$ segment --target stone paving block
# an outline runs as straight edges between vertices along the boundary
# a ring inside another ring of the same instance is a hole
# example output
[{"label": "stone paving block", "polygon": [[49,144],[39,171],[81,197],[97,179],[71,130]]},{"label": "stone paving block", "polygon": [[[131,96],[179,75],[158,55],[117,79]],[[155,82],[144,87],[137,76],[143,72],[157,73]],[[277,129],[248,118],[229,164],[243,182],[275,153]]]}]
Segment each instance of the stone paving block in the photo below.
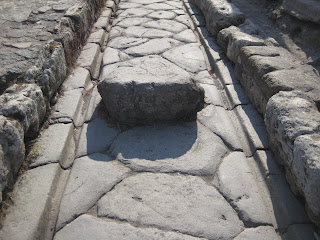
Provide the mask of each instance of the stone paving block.
[{"label": "stone paving block", "polygon": [[233,150],[238,150],[242,149],[242,147],[240,143],[240,141],[236,133],[235,128],[227,112],[224,108],[212,105],[208,106],[198,113],[198,120],[216,134],[221,137],[226,145]]},{"label": "stone paving block", "polygon": [[163,30],[166,30],[174,33],[178,33],[183,31],[187,29],[188,27],[184,24],[178,22],[165,19],[159,19],[161,20],[151,21],[147,22],[142,24],[142,26],[152,28]]},{"label": "stone paving block", "polygon": [[152,4],[144,5],[144,9],[145,8],[153,10],[173,10],[177,8],[173,6],[165,3],[150,3]]},{"label": "stone paving block", "polygon": [[39,167],[26,171],[18,180],[13,192],[14,200],[14,204],[9,208],[0,233],[0,239],[13,240],[39,239],[38,227],[42,220],[43,215],[45,215],[47,211],[47,202],[51,195],[51,191],[57,172],[60,168],[59,164],[51,164]]},{"label": "stone paving block", "polygon": [[138,8],[134,8],[130,9],[131,8],[121,11],[117,10],[118,18],[128,18],[135,17],[144,17],[153,12],[153,10],[146,9],[142,8],[136,9]]},{"label": "stone paving block", "polygon": [[99,111],[98,106],[102,100],[102,99],[96,87],[95,86],[91,94],[91,98],[89,103],[87,109],[84,122],[87,123],[93,120],[98,117],[98,113]]},{"label": "stone paving block", "polygon": [[110,0],[107,0],[105,6],[107,8],[113,9],[111,10],[114,12],[116,12],[117,8],[117,6],[114,1]]},{"label": "stone paving block", "polygon": [[239,105],[245,105],[250,103],[250,102],[244,91],[244,90],[242,86],[237,84],[238,85],[227,85],[225,86],[225,90],[228,101],[231,108],[232,109]]},{"label": "stone paving block", "polygon": [[109,127],[107,123],[103,119],[99,118],[95,118],[94,120],[88,123],[83,125],[79,139],[78,148],[76,153],[76,157],[80,157],[94,153],[101,152],[108,149],[114,139],[118,135],[118,131],[114,128]]},{"label": "stone paving block", "polygon": [[185,6],[187,11],[189,15],[202,15],[202,13],[200,9],[195,5],[192,2],[188,1],[184,1],[184,6]]},{"label": "stone paving block", "polygon": [[107,47],[104,52],[103,54],[102,65],[103,66],[110,64],[116,63],[121,61],[120,60],[119,51],[113,48],[109,47]]},{"label": "stone paving block", "polygon": [[196,43],[197,41],[197,39],[195,35],[192,31],[191,29],[186,29],[188,30],[185,30],[179,33],[174,35],[173,38],[180,41],[190,43]]},{"label": "stone paving block", "polygon": [[86,212],[95,205],[99,198],[108,192],[130,172],[130,169],[125,167],[117,161],[112,161],[113,159],[107,155],[98,153],[76,159],[73,165],[69,179],[61,202],[59,215],[57,221],[56,230],[60,230],[60,229],[80,215]]},{"label": "stone paving block", "polygon": [[135,57],[150,55],[158,55],[181,44],[182,43],[178,41],[170,38],[159,38],[157,39],[152,39],[147,42],[137,46],[131,47],[127,49],[124,51],[125,53]]},{"label": "stone paving block", "polygon": [[81,67],[76,67],[65,81],[63,85],[63,91],[75,90],[76,89],[83,88],[87,91],[88,91],[90,86],[91,86],[91,81],[90,72],[86,69]]},{"label": "stone paving block", "polygon": [[110,19],[112,15],[112,10],[110,8],[106,8],[104,9],[103,9],[100,15],[100,17],[106,17]]},{"label": "stone paving block", "polygon": [[133,18],[116,19],[113,23],[114,26],[118,26],[123,28],[127,28],[133,26],[138,26],[143,24],[144,23],[150,22],[152,20],[149,18],[144,17],[146,18],[137,17],[135,18],[131,17]]},{"label": "stone paving block", "polygon": [[296,224],[289,226],[289,227],[285,233],[281,236],[283,240],[299,240],[304,239],[317,240],[319,239],[319,235],[315,232],[315,229],[313,225],[309,224]]},{"label": "stone paving block", "polygon": [[206,66],[203,54],[201,50],[200,49],[199,44],[195,43],[189,43],[191,44],[186,44],[172,49],[164,53],[163,52],[163,57],[169,60],[184,69],[190,72],[195,73],[200,72],[198,71],[206,70]]},{"label": "stone paving block", "polygon": [[216,85],[215,84],[213,78],[207,70],[203,70],[205,71],[201,71],[195,75],[194,76],[194,80],[199,83],[204,84]]},{"label": "stone paving block", "polygon": [[106,30],[110,23],[109,24],[110,18],[111,17],[105,17],[101,16],[93,26],[94,28],[98,29],[102,29]]},{"label": "stone paving block", "polygon": [[148,41],[150,39],[146,38],[142,38],[124,37],[116,37],[109,41],[108,47],[110,47],[118,49],[123,49],[131,47],[140,45]]},{"label": "stone paving block", "polygon": [[236,213],[227,202],[214,187],[208,185],[205,181],[200,178],[192,176],[187,176],[149,173],[142,173],[137,175],[127,178],[115,187],[114,190],[105,195],[98,203],[98,216],[105,217],[115,218],[128,221],[134,223],[139,223],[145,226],[155,226],[161,229],[171,230],[200,237],[204,237],[210,239],[231,239],[239,234],[243,229],[243,224],[238,218]]},{"label": "stone paving block", "polygon": [[271,225],[272,223],[269,212],[264,203],[264,196],[255,182],[258,181],[253,177],[253,173],[243,152],[232,152],[222,162],[217,173],[219,181],[218,186],[219,192],[224,195],[225,198],[230,201],[237,211],[240,218],[245,224],[246,226],[255,227],[262,225]]},{"label": "stone paving block", "polygon": [[58,163],[58,162],[62,163],[70,145],[73,138],[73,131],[74,129],[73,124],[69,123],[70,124],[55,124],[51,125],[41,133],[39,139],[33,147],[36,152],[36,157],[30,165],[31,167],[35,167],[41,165],[52,163]]},{"label": "stone paving block", "polygon": [[189,27],[190,25],[190,23],[188,19],[185,15],[178,15],[174,20],[178,22],[182,23]]},{"label": "stone paving block", "polygon": [[234,74],[233,65],[232,67],[231,63],[226,60],[221,59],[220,61],[215,62],[215,64],[214,71],[217,76],[222,82],[225,85],[235,84],[239,84],[239,82],[236,78]]},{"label": "stone paving block", "polygon": [[257,149],[268,149],[270,148],[266,129],[264,123],[263,119],[261,116],[251,104],[246,105],[241,105],[236,107],[232,112],[237,117],[232,119],[236,129],[239,134],[240,140],[244,149],[246,156],[252,156]]},{"label": "stone paving block", "polygon": [[135,37],[152,38],[168,38],[172,36],[173,34],[173,33],[168,31],[156,29],[147,28],[140,26],[130,26],[132,27],[128,27],[123,33],[130,37]]},{"label": "stone paving block", "polygon": [[162,124],[154,126],[137,127],[122,133],[119,136],[112,145],[110,149],[111,154],[119,160],[135,171],[166,172],[180,172],[195,175],[212,176],[215,172],[227,150],[221,139],[204,126],[195,122],[176,125],[174,124]]},{"label": "stone paving block", "polygon": [[98,44],[88,43],[87,43],[83,49],[77,61],[80,67],[81,67],[85,68],[89,70],[93,78],[97,78],[98,77],[101,63],[102,56],[100,47]]},{"label": "stone paving block", "polygon": [[65,91],[61,97],[59,98],[57,103],[55,106],[55,111],[49,116],[50,120],[55,121],[66,123],[69,123],[76,122],[79,111],[82,106],[83,102],[83,90],[82,88],[78,88],[73,90]]},{"label": "stone paving block", "polygon": [[142,4],[135,2],[121,2],[123,3],[119,4],[119,10],[135,8],[142,8]]},{"label": "stone paving block", "polygon": [[198,27],[194,29],[198,34],[201,42],[210,60],[210,62],[214,63],[215,62],[221,59],[220,53],[222,53],[222,52],[219,46],[217,45],[208,31],[205,27]]},{"label": "stone paving block", "polygon": [[258,240],[256,239],[263,240],[280,240],[280,239],[279,235],[275,232],[274,228],[269,226],[260,226],[256,228],[248,228],[246,229],[235,238],[233,239],[236,240]]},{"label": "stone paving block", "polygon": [[260,172],[264,178],[268,177],[270,175],[279,175],[284,174],[280,167],[275,160],[273,154],[270,150],[265,151],[261,150],[258,150],[254,155],[252,159],[252,160],[256,162],[259,168]]},{"label": "stone paving block", "polygon": [[104,40],[105,42],[106,33],[104,29],[100,29],[96,31],[91,34],[90,35],[88,39],[88,42],[91,43],[99,44],[101,48],[102,46],[103,48]]},{"label": "stone paving block", "polygon": [[102,239],[115,240],[160,240],[164,239],[169,240],[200,240],[204,238],[198,238],[179,233],[166,231],[155,228],[143,228],[135,227],[127,223],[119,223],[108,220],[98,218],[85,214],[84,214],[68,225],[60,231],[55,235],[54,240],[63,240],[67,239],[72,240]]},{"label": "stone paving block", "polygon": [[298,199],[294,195],[291,190],[284,176],[282,175],[269,175],[266,180],[270,193],[273,207],[274,215],[275,213],[276,222],[274,226],[278,229],[286,228],[294,224],[305,224],[310,222],[304,207]]},{"label": "stone paving block", "polygon": [[151,123],[157,121],[170,121],[195,117],[196,112],[200,109],[203,103],[203,89],[197,86],[192,80],[190,75],[185,71],[174,64],[159,56],[146,56],[121,63],[111,74],[100,76],[100,78],[104,80],[99,83],[98,88],[110,116],[118,121],[125,123]]},{"label": "stone paving block", "polygon": [[212,104],[214,105],[223,107],[224,105],[220,97],[220,94],[217,87],[215,85],[209,84],[200,84],[200,86],[204,89],[205,93],[205,103],[208,104]]},{"label": "stone paving block", "polygon": [[175,13],[171,11],[155,11],[151,13],[146,16],[153,19],[173,19],[177,16],[176,13]]}]

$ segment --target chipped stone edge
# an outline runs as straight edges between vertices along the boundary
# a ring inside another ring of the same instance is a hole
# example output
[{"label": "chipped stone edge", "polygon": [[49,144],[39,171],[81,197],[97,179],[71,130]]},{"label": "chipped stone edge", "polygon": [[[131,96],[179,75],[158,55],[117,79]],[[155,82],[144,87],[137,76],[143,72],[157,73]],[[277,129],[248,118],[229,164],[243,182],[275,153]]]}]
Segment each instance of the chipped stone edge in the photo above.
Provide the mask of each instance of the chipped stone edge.
[{"label": "chipped stone edge", "polygon": [[[203,27],[195,25],[197,24],[193,22],[191,25],[199,37],[202,44],[210,62],[210,64],[221,81],[220,86],[224,89],[226,85],[233,84],[239,84],[240,79],[236,79],[234,72],[234,67],[232,67],[233,64],[227,58],[227,51],[212,42],[210,45],[210,39],[213,33],[215,38],[219,33],[215,30],[211,30],[207,23],[208,30],[212,33],[210,34],[203,32]],[[209,11],[214,11],[214,6],[208,11],[202,8],[203,2],[207,2],[207,0],[191,0],[191,2],[197,5],[203,13],[206,19],[209,19],[209,14],[213,13]],[[259,108],[259,103],[255,102],[255,99],[249,96],[249,97],[253,104],[257,109],[263,116],[266,125],[268,125],[265,115],[267,103],[263,109]],[[254,145],[254,139],[252,139],[245,133],[248,143],[245,143],[251,150]],[[188,8],[188,0],[183,0],[184,6],[186,11],[189,15],[193,13]],[[285,154],[285,150],[283,148],[279,149],[275,149],[273,144],[271,146],[271,150],[276,153],[279,150]],[[319,227],[320,219],[315,220],[311,218],[314,218],[309,214],[310,220],[314,223]],[[227,95],[228,101],[229,103],[234,101],[230,95]],[[296,183],[289,182],[291,187],[294,191]],[[271,45],[279,46],[275,40],[271,40]],[[280,164],[284,166],[284,162],[283,159],[277,159]],[[260,86],[255,86],[257,87],[256,91],[261,91]],[[271,137],[271,131],[267,131],[269,137]],[[292,167],[285,165],[285,166],[288,170]],[[248,93],[250,89],[246,89],[246,86],[243,86]],[[318,107],[314,101],[314,106],[319,109],[319,105]],[[267,149],[255,149],[255,151],[260,150],[269,150]],[[310,209],[307,202],[306,203],[306,208]],[[266,45],[270,44],[266,40]],[[278,138],[285,137],[283,136],[278,136]],[[270,98],[265,101],[269,102]],[[239,25],[238,22],[235,26]],[[261,34],[265,36],[263,32]],[[249,33],[248,36],[252,36]],[[236,64],[240,64],[237,61]],[[297,112],[299,109],[297,106]],[[319,197],[319,203],[320,201],[320,195]],[[296,89],[290,90],[295,91]],[[224,29],[220,29],[220,31]],[[310,98],[306,96],[306,98]]]}]

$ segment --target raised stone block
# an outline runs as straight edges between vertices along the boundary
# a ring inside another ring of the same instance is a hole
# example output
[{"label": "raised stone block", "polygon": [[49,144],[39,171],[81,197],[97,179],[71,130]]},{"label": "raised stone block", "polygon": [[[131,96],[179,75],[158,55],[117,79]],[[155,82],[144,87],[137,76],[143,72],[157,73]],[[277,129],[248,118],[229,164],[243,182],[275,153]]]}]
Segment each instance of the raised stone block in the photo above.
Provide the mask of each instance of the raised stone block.
[{"label": "raised stone block", "polygon": [[103,81],[97,86],[110,116],[119,121],[125,123],[150,123],[158,121],[168,121],[189,118],[195,118],[197,111],[201,109],[204,101],[204,93],[203,89],[194,83],[190,75],[181,68],[159,56],[148,56],[120,63],[116,69],[109,74],[102,77]]}]

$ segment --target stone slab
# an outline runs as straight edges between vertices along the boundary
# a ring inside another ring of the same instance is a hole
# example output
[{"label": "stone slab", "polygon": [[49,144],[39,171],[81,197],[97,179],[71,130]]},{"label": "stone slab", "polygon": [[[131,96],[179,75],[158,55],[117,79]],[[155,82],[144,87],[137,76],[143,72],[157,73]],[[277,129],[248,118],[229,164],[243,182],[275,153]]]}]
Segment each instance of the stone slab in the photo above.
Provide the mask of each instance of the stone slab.
[{"label": "stone slab", "polygon": [[93,153],[102,152],[108,149],[118,133],[117,129],[109,127],[107,123],[108,122],[98,117],[86,124],[84,124],[81,130],[78,146],[76,153],[76,157],[79,157],[91,154]]},{"label": "stone slab", "polygon": [[98,153],[76,159],[73,165],[71,172],[61,203],[56,226],[56,230],[59,230],[80,215],[86,212],[95,205],[99,198],[109,191],[129,173],[131,170],[125,167],[117,161],[112,161],[113,159],[107,155]]},{"label": "stone slab", "polygon": [[104,42],[106,35],[106,33],[104,29],[100,29],[96,31],[92,33],[91,33],[88,39],[88,42],[91,43],[99,44],[101,48],[102,47],[103,47]]},{"label": "stone slab", "polygon": [[239,82],[236,78],[234,73],[234,69],[232,65],[227,60],[223,60],[222,58],[222,60],[215,62],[215,66],[214,71],[217,76],[222,82],[225,85],[235,84],[239,84]]},{"label": "stone slab", "polygon": [[212,176],[215,172],[227,150],[220,138],[203,126],[194,122],[175,125],[177,124],[163,124],[154,126],[142,127],[137,127],[122,133],[119,136],[109,149],[112,155],[135,171],[164,172],[178,172],[195,175]]},{"label": "stone slab", "polygon": [[135,227],[127,223],[119,223],[108,220],[103,219],[84,214],[68,225],[60,231],[55,235],[54,240],[66,240],[64,239],[73,240],[102,239],[115,240],[147,240],[151,239],[158,240],[164,239],[169,240],[199,240],[204,238],[198,238],[186,235],[179,233],[166,231],[155,228],[143,228]]},{"label": "stone slab", "polygon": [[[173,34],[173,33],[168,31],[156,29],[148,28],[140,26],[130,26],[132,27],[128,27],[124,32],[125,35],[130,37],[134,37],[153,38],[168,38],[172,36]],[[179,40],[178,38],[177,40]]]},{"label": "stone slab", "polygon": [[185,30],[179,33],[174,35],[173,38],[180,41],[190,43],[196,43],[197,41],[197,39],[195,35],[192,31],[191,29],[186,29],[188,30]]},{"label": "stone slab", "polygon": [[255,239],[264,240],[280,240],[280,239],[279,235],[275,232],[274,228],[269,226],[259,226],[261,227],[253,228],[248,228],[246,229],[235,238],[233,239],[236,240],[257,240]]},{"label": "stone slab", "polygon": [[184,24],[178,22],[165,19],[161,19],[159,20],[149,21],[149,22],[142,24],[142,26],[152,28],[169,31],[174,33],[178,33],[183,31],[187,29],[188,27]]},{"label": "stone slab", "polygon": [[20,177],[13,191],[14,203],[9,209],[3,224],[3,227],[0,232],[0,238],[10,240],[29,240],[38,238],[38,228],[41,223],[42,217],[47,210],[47,202],[51,195],[51,189],[55,179],[56,173],[60,167],[59,164],[50,164],[48,165],[39,167],[28,171]]},{"label": "stone slab", "polygon": [[245,105],[250,103],[250,102],[244,91],[243,87],[240,85],[226,85],[225,88],[225,90],[229,105],[231,109],[232,109],[239,105]]},{"label": "stone slab", "polygon": [[212,104],[216,106],[220,106],[223,107],[224,105],[221,99],[219,90],[218,89],[215,85],[209,84],[200,84],[200,86],[204,89],[205,93],[205,103],[208,104]]},{"label": "stone slab", "polygon": [[76,89],[80,88],[84,88],[87,92],[89,89],[90,84],[91,80],[90,73],[87,69],[81,67],[76,67],[65,81],[63,85],[63,91],[67,91]]},{"label": "stone slab", "polygon": [[192,176],[188,176],[146,173],[141,173],[124,180],[114,188],[114,190],[105,195],[98,203],[98,216],[105,217],[115,218],[135,223],[139,222],[145,226],[156,226],[163,229],[176,231],[194,236],[203,237],[211,239],[231,239],[240,233],[243,229],[243,224],[238,218],[237,214],[215,188],[209,185],[200,178]]},{"label": "stone slab", "polygon": [[319,2],[316,0],[294,0],[288,1],[290,0],[284,0],[282,3],[283,10],[288,13],[297,18],[301,20],[314,22],[315,23],[319,24],[320,22],[320,9]]},{"label": "stone slab", "polygon": [[110,116],[118,121],[125,123],[149,123],[157,121],[170,121],[189,117],[193,118],[203,103],[203,90],[199,87],[191,80],[191,76],[181,68],[159,56],[146,56],[121,63],[114,71],[109,74],[100,76],[104,80],[99,83],[98,88],[104,102],[106,108]]},{"label": "stone slab", "polygon": [[84,47],[77,61],[78,65],[89,70],[91,74],[94,78],[95,78],[99,77],[97,76],[99,72],[97,71],[100,69],[101,59],[101,50],[99,45],[97,44],[91,43],[87,43]]},{"label": "stone slab", "polygon": [[220,193],[227,199],[228,199],[235,208],[240,218],[245,224],[246,226],[255,227],[262,225],[271,225],[272,223],[269,210],[264,203],[264,196],[255,182],[258,181],[253,176],[253,172],[251,169],[243,152],[233,152],[226,157],[222,162],[219,168],[217,175],[219,180],[218,187]]},{"label": "stone slab", "polygon": [[200,72],[195,75],[194,76],[194,80],[200,84],[206,84],[215,85],[214,79],[213,78],[207,70],[205,70]]}]

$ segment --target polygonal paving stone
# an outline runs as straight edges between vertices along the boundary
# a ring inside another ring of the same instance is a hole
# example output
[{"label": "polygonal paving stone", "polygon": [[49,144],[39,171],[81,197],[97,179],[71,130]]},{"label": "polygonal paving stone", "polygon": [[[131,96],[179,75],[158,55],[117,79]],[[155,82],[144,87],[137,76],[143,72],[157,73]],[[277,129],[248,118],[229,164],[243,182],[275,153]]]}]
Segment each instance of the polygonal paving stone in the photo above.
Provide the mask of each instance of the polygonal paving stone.
[{"label": "polygonal paving stone", "polygon": [[134,37],[153,38],[165,38],[169,37],[173,35],[173,33],[168,31],[156,29],[147,28],[139,26],[133,26],[128,28],[124,31],[125,36]]},{"label": "polygonal paving stone", "polygon": [[148,9],[157,10],[172,10],[177,8],[175,7],[165,3],[153,3],[151,4],[145,5],[144,7]]},{"label": "polygonal paving stone", "polygon": [[86,240],[90,239],[127,240],[160,240],[164,239],[169,240],[198,240],[205,239],[193,237],[179,233],[165,231],[154,228],[141,228],[135,227],[127,223],[119,223],[94,217],[86,214],[79,217],[60,231],[55,235],[54,240]]},{"label": "polygonal paving stone", "polygon": [[143,17],[151,13],[152,12],[153,12],[152,10],[140,8],[133,8],[131,9],[127,9],[121,12],[118,16],[118,18],[124,18],[139,17]]},{"label": "polygonal paving stone", "polygon": [[119,52],[119,51],[110,47],[107,47],[104,52],[103,55],[102,64],[103,66],[109,64],[116,63],[120,61]]},{"label": "polygonal paving stone", "polygon": [[174,21],[175,20],[159,19],[161,20],[154,21],[150,21],[142,24],[142,26],[152,28],[163,30],[166,30],[174,33],[178,33],[182,31],[187,29],[187,26],[181,23]]},{"label": "polygonal paving stone", "polygon": [[203,54],[197,43],[192,43],[184,45],[183,45],[170,50],[164,53],[163,56],[164,57],[172,62],[173,62],[182,68],[188,71],[195,73],[206,69],[206,65],[205,63]]},{"label": "polygonal paving stone", "polygon": [[180,15],[178,16],[174,19],[174,20],[181,23],[185,24],[187,26],[191,25],[190,24],[188,18],[187,19],[186,15]]},{"label": "polygonal paving stone", "polygon": [[256,239],[263,240],[275,240],[279,239],[279,237],[275,231],[273,227],[267,226],[259,226],[261,227],[253,228],[248,228],[246,229],[235,238],[233,239],[236,240],[258,240]]},{"label": "polygonal paving stone", "polygon": [[192,43],[196,43],[197,41],[197,39],[195,35],[191,29],[186,29],[188,30],[185,30],[179,33],[174,35],[173,38],[174,38],[180,41],[185,42]]},{"label": "polygonal paving stone", "polygon": [[264,202],[262,193],[256,183],[257,181],[254,177],[253,173],[248,164],[245,156],[243,152],[233,152],[223,160],[219,168],[218,173],[219,185],[218,187],[220,192],[228,199],[229,199],[236,208],[241,219],[245,222],[246,226],[272,225],[270,214]]},{"label": "polygonal paving stone", "polygon": [[176,14],[174,12],[170,11],[155,11],[151,13],[147,16],[150,18],[159,19],[172,19],[176,17]]},{"label": "polygonal paving stone", "polygon": [[104,80],[99,83],[98,88],[110,116],[121,122],[128,123],[149,123],[157,121],[169,121],[188,117],[192,118],[196,116],[196,112],[202,107],[203,101],[203,89],[198,87],[192,80],[190,75],[185,71],[174,64],[158,56],[146,56],[121,63],[112,73],[99,77]]},{"label": "polygonal paving stone", "polygon": [[104,194],[109,191],[130,172],[130,169],[125,167],[117,161],[115,161],[107,155],[99,153],[76,159],[73,165],[71,173],[61,202],[59,214],[56,227],[58,230],[78,216],[86,212],[95,205],[99,198]]},{"label": "polygonal paving stone", "polygon": [[119,5],[118,10],[127,9],[136,9],[134,8],[138,9],[142,8],[142,5],[137,2],[121,2]]},{"label": "polygonal paving stone", "polygon": [[138,46],[132,47],[125,50],[125,54],[126,53],[133,56],[158,55],[168,50],[181,44],[182,43],[178,41],[170,38],[161,38],[159,39],[154,39],[150,40],[147,42]]},{"label": "polygonal paving stone", "polygon": [[150,18],[125,18],[123,19],[119,19],[116,21],[114,23],[115,26],[119,26],[123,28],[126,28],[132,26],[137,26],[142,24],[143,23],[147,22],[151,20]]},{"label": "polygonal paving stone", "polygon": [[132,2],[142,4],[147,4],[158,3],[165,2],[168,0],[128,0],[128,2]]},{"label": "polygonal paving stone", "polygon": [[110,47],[112,47],[118,49],[122,49],[131,47],[136,46],[137,46],[144,43],[148,41],[150,39],[145,38],[141,38],[123,37],[117,37],[113,39],[108,43],[109,48]]},{"label": "polygonal paving stone", "polygon": [[243,224],[239,219],[236,213],[227,202],[214,187],[210,186],[203,180],[197,177],[176,175],[172,176],[167,174],[141,173],[124,180],[102,198],[98,203],[98,216],[114,218],[123,220],[148,226],[155,226],[179,232],[210,239],[231,239],[238,235],[243,229]]},{"label": "polygonal paving stone", "polygon": [[194,122],[176,125],[174,124],[163,124],[154,126],[142,127],[137,127],[122,133],[115,141],[110,148],[110,152],[122,162],[132,169],[136,171],[167,172],[179,172],[196,175],[213,175],[227,152],[227,149],[219,137],[214,134],[202,125]]}]

